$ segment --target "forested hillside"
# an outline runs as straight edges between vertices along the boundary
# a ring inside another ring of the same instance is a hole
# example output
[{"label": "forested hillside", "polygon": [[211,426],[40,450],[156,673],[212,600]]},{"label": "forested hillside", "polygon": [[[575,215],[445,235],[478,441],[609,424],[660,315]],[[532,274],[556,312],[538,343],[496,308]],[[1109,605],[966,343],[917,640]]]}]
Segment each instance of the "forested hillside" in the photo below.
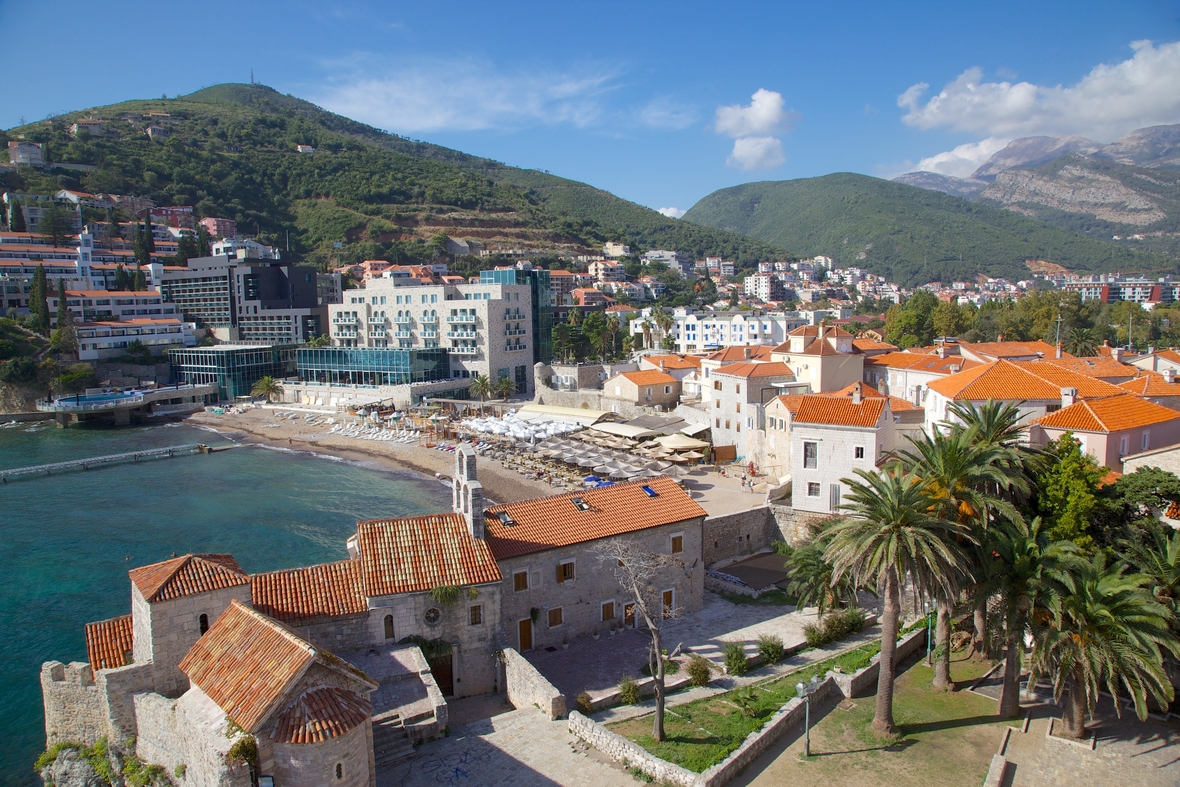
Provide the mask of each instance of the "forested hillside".
[{"label": "forested hillside", "polygon": [[931,281],[970,280],[981,274],[1018,280],[1029,276],[1028,260],[1045,260],[1079,271],[1176,270],[1175,260],[1122,248],[1006,210],[899,183],[848,173],[840,173],[817,178],[747,184],[717,191],[696,203],[683,220],[745,234],[762,241],[786,246],[806,255],[828,255],[844,264],[856,264],[910,287]]},{"label": "forested hillside", "polygon": [[[691,256],[722,255],[749,266],[759,260],[788,257],[786,250],[735,234],[682,223],[588,185],[529,170],[521,170],[445,148],[391,135],[259,85],[220,85],[178,98],[127,102],[69,114],[0,133],[0,144],[17,137],[44,143],[50,168],[3,175],[3,187],[39,193],[64,188],[152,197],[159,204],[193,205],[198,215],[237,219],[241,230],[280,246],[286,245],[325,265],[336,241],[345,243],[338,256],[342,263],[368,258],[426,259],[439,252],[429,241],[441,234],[510,247],[587,252],[609,239],[627,242],[638,248],[675,248]],[[90,116],[102,118],[107,126],[104,136],[72,138],[67,130],[71,121]],[[143,131],[150,122],[162,124],[169,136],[151,141]],[[296,153],[299,143],[316,147],[316,154]],[[92,171],[51,166],[59,164],[94,166]],[[148,120],[148,112],[168,114],[168,120]]]}]

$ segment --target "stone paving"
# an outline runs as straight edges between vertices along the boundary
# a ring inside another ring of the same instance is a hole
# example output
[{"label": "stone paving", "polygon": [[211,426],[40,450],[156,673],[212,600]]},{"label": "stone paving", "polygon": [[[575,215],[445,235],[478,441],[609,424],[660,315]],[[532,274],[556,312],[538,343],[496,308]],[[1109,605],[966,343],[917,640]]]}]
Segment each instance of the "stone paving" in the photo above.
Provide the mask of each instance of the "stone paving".
[{"label": "stone paving", "polygon": [[459,787],[633,787],[639,783],[623,768],[569,734],[566,720],[551,721],[534,708],[524,708],[452,729],[450,737],[420,746],[415,757],[377,772],[377,787],[436,787],[442,785]]},{"label": "stone paving", "polygon": [[1083,784],[1087,787],[1121,787],[1128,784],[1137,787],[1175,787],[1180,784],[1180,721],[1174,717],[1165,722],[1151,717],[1141,723],[1131,708],[1124,708],[1121,719],[1117,717],[1110,697],[1102,697],[1095,720],[1087,726],[1098,736],[1095,750],[1046,736],[1050,717],[1060,718],[1061,709],[1053,705],[1034,706],[1028,733],[1013,730],[1004,753],[1012,771],[1004,787],[1058,787],[1071,784]]}]

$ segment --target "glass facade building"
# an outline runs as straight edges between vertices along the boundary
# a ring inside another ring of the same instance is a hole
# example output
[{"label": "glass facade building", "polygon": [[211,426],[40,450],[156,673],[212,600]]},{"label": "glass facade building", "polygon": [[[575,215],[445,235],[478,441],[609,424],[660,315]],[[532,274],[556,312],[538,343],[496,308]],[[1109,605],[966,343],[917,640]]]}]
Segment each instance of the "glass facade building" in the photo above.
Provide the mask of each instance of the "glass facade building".
[{"label": "glass facade building", "polygon": [[360,385],[394,385],[445,380],[451,378],[446,348],[413,349],[346,347],[323,347],[319,348],[300,348],[297,352],[297,373],[301,381],[331,384]]},{"label": "glass facade building", "polygon": [[254,384],[262,377],[269,376],[280,379],[292,376],[296,373],[296,345],[261,346],[257,345],[221,345],[217,346],[179,349],[171,352],[169,356],[174,381],[181,384],[204,384],[217,383],[221,400],[232,400],[239,396],[248,396]]},{"label": "glass facade building", "polygon": [[552,295],[549,270],[543,269],[508,268],[480,271],[480,284],[529,285],[532,311],[532,327],[534,363],[549,363],[552,359]]}]

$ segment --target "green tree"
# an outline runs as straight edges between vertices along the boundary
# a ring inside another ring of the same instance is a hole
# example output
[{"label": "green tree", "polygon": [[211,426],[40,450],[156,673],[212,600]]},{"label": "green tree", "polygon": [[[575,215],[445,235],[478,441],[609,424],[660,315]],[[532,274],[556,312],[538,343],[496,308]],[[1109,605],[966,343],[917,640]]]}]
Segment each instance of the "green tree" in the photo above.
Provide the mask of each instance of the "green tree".
[{"label": "green tree", "polygon": [[97,378],[93,369],[89,364],[81,363],[72,366],[66,371],[54,379],[51,383],[51,388],[60,394],[79,393],[87,388],[92,387],[97,383]]},{"label": "green tree", "polygon": [[1180,531],[1167,531],[1156,521],[1142,538],[1124,542],[1122,558],[1130,567],[1146,578],[1146,587],[1156,601],[1167,609],[1173,631],[1180,634]]},{"label": "green tree", "polygon": [[47,296],[47,279],[44,264],[38,264],[35,270],[29,298],[29,310],[33,329],[45,336],[49,334],[50,323]]},{"label": "green tree", "polygon": [[305,346],[311,348],[319,348],[331,346],[331,338],[326,334],[320,334],[309,338],[305,343]]},{"label": "green tree", "polygon": [[674,319],[671,313],[670,313],[661,306],[655,306],[651,312],[651,320],[659,330],[661,338],[661,347],[663,343],[663,339],[669,336],[671,329],[674,324]]},{"label": "green tree", "polygon": [[184,235],[179,240],[177,246],[177,252],[173,260],[175,265],[183,267],[187,267],[188,260],[199,256],[198,244],[196,239],[192,236],[188,235]]},{"label": "green tree", "polygon": [[131,289],[137,292],[141,292],[147,290],[146,277],[145,272],[141,269],[137,269],[134,274],[131,280]]},{"label": "green tree", "polygon": [[1128,574],[1124,565],[1109,566],[1105,554],[1097,553],[1092,561],[1061,575],[1062,589],[1050,601],[1045,622],[1032,627],[1036,644],[1032,657],[1032,677],[1047,676],[1052,682],[1055,701],[1065,697],[1063,734],[1078,740],[1086,736],[1085,713],[1094,714],[1101,689],[1113,696],[1116,712],[1121,713],[1120,697],[1127,696],[1133,703],[1139,719],[1146,719],[1149,698],[1166,707],[1175,695],[1164,668],[1162,649],[1180,657],[1180,644],[1169,629],[1169,613],[1144,586],[1149,580],[1140,574]]},{"label": "green tree", "polygon": [[607,356],[614,357],[617,351],[617,336],[622,328],[622,324],[617,314],[612,314],[606,320],[604,331],[607,338]]},{"label": "green tree", "polygon": [[1045,447],[1050,460],[1043,467],[1036,478],[1037,498],[1037,510],[1050,522],[1050,531],[1055,540],[1070,540],[1083,549],[1090,549],[1095,543],[1089,532],[1091,517],[1098,506],[1098,484],[1105,474],[1087,454],[1082,453],[1079,442],[1067,433],[1056,441],[1052,441]]},{"label": "green tree", "polygon": [[581,328],[582,335],[604,363],[606,358],[607,345],[606,318],[603,312],[590,312],[584,319]]},{"label": "green tree", "polygon": [[559,322],[552,330],[553,349],[555,354],[564,362],[568,362],[570,356],[573,351],[574,341],[574,328],[567,322]]},{"label": "green tree", "polygon": [[479,397],[480,403],[480,413],[483,414],[484,404],[484,400],[493,393],[493,385],[487,375],[480,374],[473,377],[469,387],[469,395],[473,395]]},{"label": "green tree", "polygon": [[517,385],[509,376],[501,376],[495,385],[495,392],[505,399],[517,393]]},{"label": "green tree", "polygon": [[965,531],[955,523],[939,519],[929,514],[932,504],[926,493],[927,484],[899,467],[890,467],[880,474],[856,470],[859,480],[843,479],[849,487],[847,497],[851,502],[843,507],[852,517],[830,528],[831,541],[824,553],[824,559],[832,563],[834,575],[849,574],[858,586],[884,587],[879,675],[873,729],[879,734],[892,736],[897,732],[892,708],[896,645],[899,629],[901,581],[908,573],[918,593],[928,593],[942,587],[959,569],[962,559],[953,542]]},{"label": "green tree", "polygon": [[126,270],[122,265],[117,265],[114,277],[114,287],[116,291],[126,292],[130,290],[132,284],[131,279]]},{"label": "green tree", "polygon": [[199,227],[197,233],[197,257],[208,257],[212,255],[212,241],[211,237],[204,227]]},{"label": "green tree", "polygon": [[13,202],[9,214],[9,223],[10,231],[16,233],[22,233],[27,232],[27,225],[20,202]]},{"label": "green tree", "polygon": [[0,364],[0,383],[15,384],[30,382],[37,378],[37,364],[31,357],[21,356],[6,361]]},{"label": "green tree", "polygon": [[63,247],[68,236],[72,234],[73,229],[69,215],[55,199],[50,199],[44,203],[41,213],[41,217],[37,227],[38,233],[50,236],[52,244],[55,248]]},{"label": "green tree", "polygon": [[935,336],[946,337],[958,337],[972,326],[973,322],[972,315],[956,303],[950,302],[942,302],[933,310],[932,319]]},{"label": "green tree", "polygon": [[57,328],[52,332],[50,344],[53,351],[60,354],[71,354],[77,351],[77,344],[74,314],[68,307],[67,297],[64,280],[59,278],[57,296],[58,301],[57,316]]},{"label": "green tree", "polygon": [[1076,327],[1070,330],[1063,344],[1064,351],[1078,357],[1092,357],[1097,355],[1097,348],[1092,333],[1087,329]]},{"label": "green tree", "polygon": [[278,400],[283,396],[284,390],[282,382],[269,375],[265,375],[255,382],[251,389],[251,397],[264,397],[268,402]]},{"label": "green tree", "polygon": [[858,589],[850,574],[834,575],[832,565],[823,558],[827,540],[821,537],[798,548],[784,561],[789,579],[787,593],[796,597],[799,607],[817,606],[817,618],[822,619],[828,609],[855,601]]}]

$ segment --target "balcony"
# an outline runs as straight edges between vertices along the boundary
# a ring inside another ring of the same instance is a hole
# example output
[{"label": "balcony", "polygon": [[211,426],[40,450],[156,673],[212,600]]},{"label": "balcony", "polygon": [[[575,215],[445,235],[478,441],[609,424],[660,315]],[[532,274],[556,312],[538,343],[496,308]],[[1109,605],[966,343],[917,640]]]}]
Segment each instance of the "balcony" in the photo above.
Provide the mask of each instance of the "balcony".
[{"label": "balcony", "polygon": [[332,324],[357,324],[357,317],[350,315],[340,315],[338,314],[332,318]]},{"label": "balcony", "polygon": [[464,355],[477,355],[479,352],[479,348],[475,347],[450,347],[452,348],[447,348],[451,354]]},{"label": "balcony", "polygon": [[418,333],[420,333],[421,338],[428,339],[435,339],[439,337],[439,332],[435,330],[422,330]]},{"label": "balcony", "polygon": [[522,344],[506,344],[505,347],[505,351],[509,352],[516,351],[526,350],[528,345]]},{"label": "balcony", "polygon": [[476,316],[473,314],[462,314],[458,315],[451,315],[446,318],[448,323],[471,324],[476,323]]},{"label": "balcony", "polygon": [[357,331],[354,329],[338,329],[333,331],[333,335],[342,338],[357,338]]},{"label": "balcony", "polygon": [[371,329],[368,333],[369,338],[385,338],[387,334],[386,330],[382,329]]},{"label": "balcony", "polygon": [[447,338],[459,339],[464,338],[471,339],[476,338],[477,334],[473,331],[463,330],[455,331],[453,330],[446,333]]},{"label": "balcony", "polygon": [[437,324],[439,320],[437,315],[426,316],[424,315],[419,318],[419,322],[425,324]]},{"label": "balcony", "polygon": [[398,324],[410,324],[413,320],[413,318],[409,316],[397,316],[391,318],[393,323]]},{"label": "balcony", "polygon": [[392,334],[397,338],[411,338],[412,332],[408,330],[398,330]]},{"label": "balcony", "polygon": [[506,329],[504,332],[504,336],[522,336],[526,334],[526,330],[522,329],[510,330]]}]

